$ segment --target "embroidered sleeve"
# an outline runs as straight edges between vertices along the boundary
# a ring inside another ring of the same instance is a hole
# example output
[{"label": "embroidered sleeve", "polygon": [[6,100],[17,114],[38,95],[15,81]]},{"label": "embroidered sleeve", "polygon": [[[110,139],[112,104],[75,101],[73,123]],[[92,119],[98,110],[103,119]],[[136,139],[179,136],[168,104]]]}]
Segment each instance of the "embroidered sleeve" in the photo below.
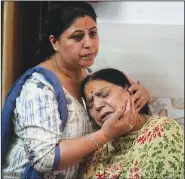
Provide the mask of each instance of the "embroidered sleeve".
[{"label": "embroidered sleeve", "polygon": [[61,138],[62,133],[61,128],[61,121],[58,109],[58,105],[55,97],[55,93],[49,88],[41,82],[34,83],[32,82],[27,82],[23,87],[20,96],[16,100],[16,108],[14,112],[15,114],[16,133],[23,141],[25,151],[28,159],[31,164],[37,171],[42,172],[47,172],[57,168],[60,162],[60,149],[58,145]]}]

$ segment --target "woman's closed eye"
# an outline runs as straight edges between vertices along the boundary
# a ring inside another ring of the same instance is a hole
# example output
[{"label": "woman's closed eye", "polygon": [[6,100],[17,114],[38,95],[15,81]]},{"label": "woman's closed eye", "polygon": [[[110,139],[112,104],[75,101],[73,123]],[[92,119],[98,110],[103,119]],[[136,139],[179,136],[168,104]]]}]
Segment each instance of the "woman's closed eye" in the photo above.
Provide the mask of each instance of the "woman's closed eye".
[{"label": "woman's closed eye", "polygon": [[109,94],[109,92],[107,91],[103,91],[105,92],[102,92],[100,96],[103,98],[107,97]]},{"label": "woman's closed eye", "polygon": [[107,91],[100,91],[95,93],[93,97],[92,95],[87,102],[87,105],[89,109],[92,109],[94,105],[94,96],[101,98],[105,98],[109,96],[110,92],[109,90]]}]

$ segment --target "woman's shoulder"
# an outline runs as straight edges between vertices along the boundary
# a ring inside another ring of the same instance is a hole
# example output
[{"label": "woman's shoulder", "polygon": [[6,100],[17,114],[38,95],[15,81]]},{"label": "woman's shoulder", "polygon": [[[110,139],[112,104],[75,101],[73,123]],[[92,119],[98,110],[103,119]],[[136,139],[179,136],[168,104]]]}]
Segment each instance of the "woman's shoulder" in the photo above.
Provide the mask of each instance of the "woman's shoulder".
[{"label": "woman's shoulder", "polygon": [[165,116],[155,116],[157,115],[151,116],[147,115],[148,119],[148,121],[153,123],[156,124],[154,123],[158,124],[168,122],[176,123],[175,119]]},{"label": "woman's shoulder", "polygon": [[54,91],[53,87],[49,82],[44,76],[43,74],[36,72],[34,72],[25,82],[23,86],[23,90],[25,86],[26,88],[27,89],[31,89],[29,90],[38,89],[49,89],[53,91]]},{"label": "woman's shoulder", "polygon": [[161,129],[168,130],[175,129],[181,131],[182,131],[182,130],[179,124],[175,119],[167,117],[168,116],[148,116],[148,119],[145,125],[145,127],[147,127],[151,129],[152,128],[153,130],[157,130],[159,128],[163,128]]},{"label": "woman's shoulder", "polygon": [[55,96],[55,92],[52,85],[49,83],[43,75],[37,72],[35,72],[27,79],[26,80],[22,86],[22,88],[20,92],[20,94],[17,98],[18,101],[23,100],[29,100],[34,101],[36,97],[42,100],[46,98],[47,99],[53,99]]}]

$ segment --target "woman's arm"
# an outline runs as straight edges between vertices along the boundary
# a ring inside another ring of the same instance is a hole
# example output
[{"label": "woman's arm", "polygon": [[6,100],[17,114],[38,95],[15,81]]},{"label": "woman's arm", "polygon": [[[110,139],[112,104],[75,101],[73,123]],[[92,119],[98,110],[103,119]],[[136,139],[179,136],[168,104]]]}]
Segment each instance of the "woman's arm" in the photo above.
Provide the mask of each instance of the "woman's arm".
[{"label": "woman's arm", "polygon": [[[95,143],[88,136],[84,136],[79,138],[66,140],[62,140],[61,119],[58,110],[58,104],[54,93],[51,89],[40,88],[34,84],[24,85],[22,92],[16,103],[17,112],[18,116],[17,120],[20,121],[18,125],[20,133],[17,134],[22,138],[26,154],[29,161],[34,168],[36,170],[43,173],[48,171],[55,170],[64,169],[75,164],[81,160],[84,156],[93,151],[97,149]],[[110,119],[105,122],[103,126],[100,130],[91,134],[94,140],[101,146],[106,143],[112,138],[121,135],[125,134],[126,129],[130,128],[131,115],[128,116],[128,113],[124,120],[117,120],[124,112],[123,107],[120,111],[120,109],[113,115],[113,119]]]},{"label": "woman's arm", "polygon": [[[98,149],[97,148],[92,140],[87,135],[79,138],[67,140],[62,141],[59,145],[60,147],[60,156],[61,156],[60,160],[60,164],[57,170],[65,169],[66,168],[76,164],[78,162],[85,156],[91,152],[92,152]],[[103,132],[100,129],[99,131],[92,133],[89,135],[93,136],[94,140],[98,142],[99,147],[106,143],[110,140],[110,138],[105,136]]]},{"label": "woman's arm", "polygon": [[[132,102],[131,100],[127,102],[126,106],[122,106],[115,111],[113,115],[102,125],[101,129],[96,132],[92,133],[91,135],[95,141],[97,141],[99,147],[106,143],[113,138],[120,136],[130,131],[131,129],[131,124],[133,128],[136,121],[136,115],[133,100]],[[93,143],[94,142],[88,138],[90,137],[84,136],[77,139],[73,139],[64,141],[60,143],[61,155],[60,169],[62,169],[70,166],[76,163],[82,158],[89,153],[97,149]]]}]

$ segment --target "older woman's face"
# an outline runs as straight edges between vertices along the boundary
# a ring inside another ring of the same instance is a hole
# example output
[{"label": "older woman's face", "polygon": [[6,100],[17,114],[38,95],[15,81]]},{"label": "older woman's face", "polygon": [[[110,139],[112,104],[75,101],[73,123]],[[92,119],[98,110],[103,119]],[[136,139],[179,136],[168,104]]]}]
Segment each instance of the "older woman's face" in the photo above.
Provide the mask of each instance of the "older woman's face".
[{"label": "older woman's face", "polygon": [[130,99],[130,95],[129,92],[122,87],[118,86],[108,82],[100,80],[96,80],[88,82],[85,88],[85,94],[87,102],[87,106],[89,110],[91,115],[98,125],[101,126],[123,103],[126,107],[127,100]]},{"label": "older woman's face", "polygon": [[87,67],[91,66],[94,62],[94,60],[98,52],[99,44],[99,39],[97,29],[97,25],[95,21],[90,17],[88,16],[84,16],[86,17],[81,17],[77,18],[69,28],[61,34],[60,38],[57,44],[58,46],[58,51],[61,58],[61,59],[65,60],[65,62],[73,66],[82,67]]}]

